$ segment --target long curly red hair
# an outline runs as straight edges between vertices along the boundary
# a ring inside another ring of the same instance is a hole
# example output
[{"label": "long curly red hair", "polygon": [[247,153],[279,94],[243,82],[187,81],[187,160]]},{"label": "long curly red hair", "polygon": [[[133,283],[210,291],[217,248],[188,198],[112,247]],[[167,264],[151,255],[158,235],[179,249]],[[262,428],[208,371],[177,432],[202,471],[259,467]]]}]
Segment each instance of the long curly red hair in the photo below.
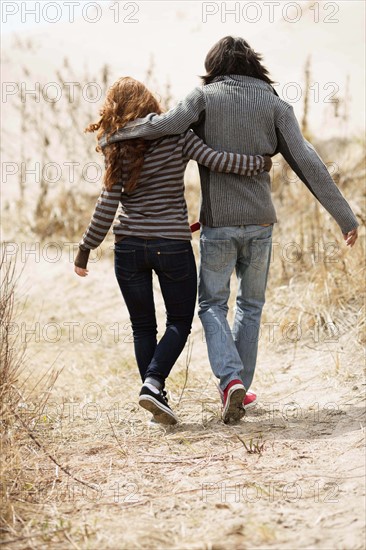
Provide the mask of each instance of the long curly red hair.
[{"label": "long curly red hair", "polygon": [[[131,77],[122,77],[114,83],[108,91],[104,104],[100,111],[101,119],[96,123],[92,123],[86,127],[85,132],[97,132],[97,141],[105,134],[107,138],[129,122],[153,112],[158,114],[162,113],[162,109],[158,101],[145,85]],[[144,161],[144,155],[149,143],[140,138],[111,143],[102,149],[98,145],[95,150],[103,153],[105,157],[105,164],[106,168],[103,182],[106,189],[110,190],[114,184],[121,180],[123,166],[125,162],[128,170],[128,179],[124,184],[124,190],[127,194],[135,189]]]}]

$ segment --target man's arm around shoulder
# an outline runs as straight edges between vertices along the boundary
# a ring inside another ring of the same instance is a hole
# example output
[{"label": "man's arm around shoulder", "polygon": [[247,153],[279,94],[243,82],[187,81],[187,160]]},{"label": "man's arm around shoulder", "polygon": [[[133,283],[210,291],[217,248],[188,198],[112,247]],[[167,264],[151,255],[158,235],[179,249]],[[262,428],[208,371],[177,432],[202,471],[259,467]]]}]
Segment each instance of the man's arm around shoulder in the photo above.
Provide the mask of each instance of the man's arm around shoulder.
[{"label": "man's arm around shoulder", "polygon": [[198,121],[200,114],[205,108],[205,99],[202,87],[197,87],[191,92],[173,108],[164,114],[158,115],[153,113],[148,115],[144,118],[138,119],[129,123],[114,134],[108,138],[108,143],[104,136],[99,140],[99,144],[102,148],[109,143],[135,138],[155,139],[169,135],[175,135],[183,133],[193,124]]}]

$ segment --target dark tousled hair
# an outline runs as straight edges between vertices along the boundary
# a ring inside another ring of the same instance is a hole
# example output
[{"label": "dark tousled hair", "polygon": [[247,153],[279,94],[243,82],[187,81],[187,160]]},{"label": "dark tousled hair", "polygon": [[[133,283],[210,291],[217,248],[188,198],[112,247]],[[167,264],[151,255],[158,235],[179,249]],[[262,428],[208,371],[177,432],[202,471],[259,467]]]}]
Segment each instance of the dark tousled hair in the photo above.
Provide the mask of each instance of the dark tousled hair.
[{"label": "dark tousled hair", "polygon": [[266,82],[271,85],[275,83],[270,79],[268,70],[261,64],[262,56],[253,50],[247,42],[242,38],[238,37],[226,36],[218,41],[209,51],[206,57],[205,62],[206,75],[202,76],[203,84],[209,84],[217,77],[227,75],[242,75],[257,78]]}]

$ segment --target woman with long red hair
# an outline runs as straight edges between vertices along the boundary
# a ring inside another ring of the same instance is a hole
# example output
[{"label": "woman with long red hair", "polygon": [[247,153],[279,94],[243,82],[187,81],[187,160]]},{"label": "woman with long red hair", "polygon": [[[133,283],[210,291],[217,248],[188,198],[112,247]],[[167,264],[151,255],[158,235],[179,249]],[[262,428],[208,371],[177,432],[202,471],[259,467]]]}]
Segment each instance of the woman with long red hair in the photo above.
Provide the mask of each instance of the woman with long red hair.
[{"label": "woman with long red hair", "polygon": [[[108,91],[99,121],[86,127],[86,132],[97,132],[97,139],[104,137],[107,144],[102,149],[98,146],[97,151],[102,152],[105,159],[104,185],[90,223],[79,244],[79,250],[75,260],[75,272],[82,277],[88,275],[87,264],[90,251],[101,244],[112,224],[119,204],[120,210],[117,222],[112,229],[115,235],[115,274],[129,313],[132,326],[136,359],[143,384],[140,392],[139,405],[153,413],[155,421],[165,424],[175,424],[178,419],[168,404],[164,388],[166,379],[184,347],[191,329],[196,299],[197,283],[196,266],[191,244],[191,236],[184,193],[184,171],[189,160],[193,159],[211,170],[249,176],[271,168],[270,157],[244,155],[215,151],[210,148],[190,130],[182,134],[149,141],[134,139],[109,144],[107,138],[128,123],[144,117],[151,113],[161,113],[162,109],[156,98],[141,82],[127,76],[118,80]],[[166,309],[166,331],[158,343],[152,280],[153,271],[157,274]]]}]

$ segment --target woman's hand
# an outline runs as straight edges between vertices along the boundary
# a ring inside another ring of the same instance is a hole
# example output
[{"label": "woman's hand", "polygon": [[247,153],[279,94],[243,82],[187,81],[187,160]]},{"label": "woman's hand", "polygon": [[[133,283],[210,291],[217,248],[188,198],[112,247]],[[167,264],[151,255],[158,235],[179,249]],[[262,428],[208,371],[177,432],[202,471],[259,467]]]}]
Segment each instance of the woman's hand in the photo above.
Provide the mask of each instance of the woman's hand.
[{"label": "woman's hand", "polygon": [[270,156],[266,155],[264,155],[264,170],[268,172],[271,170],[272,166],[272,161]]},{"label": "woman's hand", "polygon": [[353,247],[358,237],[358,229],[356,228],[352,230],[345,234],[343,234],[344,239],[345,239],[347,247],[348,246]]},{"label": "woman's hand", "polygon": [[88,274],[88,270],[75,266],[74,269],[75,273],[81,277],[86,277]]}]

